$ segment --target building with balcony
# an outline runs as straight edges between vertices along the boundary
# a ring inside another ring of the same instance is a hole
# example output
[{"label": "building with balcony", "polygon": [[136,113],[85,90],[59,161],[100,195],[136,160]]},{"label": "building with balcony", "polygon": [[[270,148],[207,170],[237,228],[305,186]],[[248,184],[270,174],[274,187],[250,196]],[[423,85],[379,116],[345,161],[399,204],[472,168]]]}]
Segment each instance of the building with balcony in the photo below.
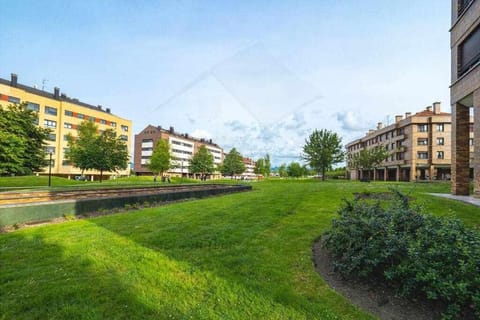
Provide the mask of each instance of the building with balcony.
[{"label": "building with balcony", "polygon": [[253,180],[258,178],[257,173],[256,175],[255,170],[256,162],[252,159],[247,157],[243,157],[243,162],[245,167],[245,171],[241,174],[241,178],[247,180]]},{"label": "building with balcony", "polygon": [[[10,104],[26,102],[28,109],[36,111],[38,115],[37,122],[38,126],[49,128],[51,132],[47,144],[47,153],[52,153],[51,174],[71,178],[81,174],[81,170],[75,167],[66,159],[65,154],[68,149],[66,138],[67,134],[76,135],[78,125],[84,121],[92,121],[98,126],[99,130],[113,129],[122,140],[124,140],[130,153],[131,134],[132,122],[111,113],[110,108],[104,108],[100,106],[94,106],[69,97],[65,94],[61,94],[59,88],[55,87],[52,93],[18,83],[18,78],[17,74],[11,74],[10,80],[0,78],[0,105],[5,107]],[[104,176],[121,175],[129,175],[130,168],[117,172],[109,172],[103,173]],[[91,179],[101,174],[94,170],[88,170],[83,173]],[[48,174],[47,168],[39,174]]]},{"label": "building with balcony", "polygon": [[[452,183],[451,193],[457,195],[468,195],[471,175],[469,168],[469,162],[473,157],[473,169],[474,195],[480,197],[480,0],[452,0],[452,25],[450,30],[451,42],[451,82],[450,91],[452,111]],[[474,147],[470,147],[470,136],[469,123],[472,113],[473,117]]]},{"label": "building with balcony", "polygon": [[[197,152],[201,145],[205,145],[208,151],[213,155],[214,163],[216,167],[223,163],[223,149],[209,139],[201,139],[189,136],[189,134],[175,132],[174,128],[165,129],[160,126],[149,125],[138,134],[135,135],[134,158],[134,170],[137,175],[150,175],[154,174],[148,168],[148,164],[152,155],[157,142],[161,139],[168,141],[170,147],[171,157],[171,168],[166,174],[180,177],[196,177],[189,170],[191,157]],[[218,170],[207,178],[216,179],[222,177]]]},{"label": "building with balcony", "polygon": [[[376,130],[371,130],[363,137],[347,144],[347,159],[351,158],[362,150],[382,146],[387,149],[389,155],[378,167],[372,170],[360,170],[346,166],[349,178],[355,180],[363,178],[390,181],[440,180],[449,180],[451,176],[451,113],[441,112],[441,103],[435,102],[424,110],[413,114],[409,112],[403,116],[398,114],[395,118],[395,123],[385,126],[379,122]],[[473,149],[473,133],[469,131],[469,144]],[[467,130],[473,128],[467,124]]]}]

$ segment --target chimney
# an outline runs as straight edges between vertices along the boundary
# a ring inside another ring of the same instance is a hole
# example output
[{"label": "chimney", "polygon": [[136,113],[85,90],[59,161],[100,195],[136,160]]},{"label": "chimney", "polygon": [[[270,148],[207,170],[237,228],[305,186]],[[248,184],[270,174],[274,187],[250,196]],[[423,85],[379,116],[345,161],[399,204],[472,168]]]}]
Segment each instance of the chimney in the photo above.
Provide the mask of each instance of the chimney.
[{"label": "chimney", "polygon": [[375,130],[371,129],[368,131],[368,134],[371,134],[375,132]]},{"label": "chimney", "polygon": [[379,130],[383,128],[383,123],[382,122],[378,122],[377,125],[377,130]]},{"label": "chimney", "polygon": [[169,131],[170,133],[174,133],[174,127],[172,126],[170,126]]},{"label": "chimney", "polygon": [[432,111],[432,107],[431,106],[427,106],[426,109],[426,111]]},{"label": "chimney", "polygon": [[13,73],[11,73],[11,85],[12,87],[16,87],[17,86],[18,78],[17,74]]},{"label": "chimney", "polygon": [[98,110],[102,110],[102,106],[100,105],[98,105],[97,108]]},{"label": "chimney", "polygon": [[62,93],[61,96],[62,98],[66,99],[67,97],[65,93]]},{"label": "chimney", "polygon": [[110,108],[106,108],[106,112],[109,113],[111,112]]},{"label": "chimney", "polygon": [[185,133],[185,137],[188,138],[188,133]]},{"label": "chimney", "polygon": [[212,144],[212,139],[209,139],[209,143]]},{"label": "chimney", "polygon": [[58,87],[54,87],[54,97],[55,99],[59,99],[60,95],[60,89]]},{"label": "chimney", "polygon": [[405,114],[405,118],[407,118],[411,116],[411,112],[406,112]]},{"label": "chimney", "polygon": [[401,115],[396,115],[395,118],[395,122],[398,122],[402,120],[403,116]]},{"label": "chimney", "polygon": [[439,102],[434,102],[433,104],[433,108],[434,114],[440,114],[441,112],[441,103]]}]

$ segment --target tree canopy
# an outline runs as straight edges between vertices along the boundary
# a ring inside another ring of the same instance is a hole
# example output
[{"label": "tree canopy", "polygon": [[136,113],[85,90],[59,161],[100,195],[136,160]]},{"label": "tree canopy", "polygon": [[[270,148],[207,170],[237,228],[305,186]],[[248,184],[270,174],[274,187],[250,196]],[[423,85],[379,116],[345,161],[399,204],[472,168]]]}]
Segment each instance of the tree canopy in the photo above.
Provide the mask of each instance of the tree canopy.
[{"label": "tree canopy", "polygon": [[344,154],[341,143],[341,138],[336,133],[323,129],[319,131],[315,129],[313,132],[305,142],[306,142],[303,148],[302,158],[307,161],[311,168],[322,174],[322,180],[325,180],[325,172],[335,164],[344,160]]},{"label": "tree canopy", "polygon": [[195,153],[190,162],[190,173],[196,173],[205,174],[214,172],[215,168],[213,155],[208,150],[205,145],[201,145],[197,152]]},{"label": "tree canopy", "polygon": [[348,159],[348,166],[353,169],[370,170],[375,168],[385,160],[389,154],[388,150],[383,146],[377,146],[367,149],[363,149],[359,152],[355,154]]},{"label": "tree canopy", "polygon": [[85,121],[78,126],[78,137],[71,134],[67,134],[68,150],[66,154],[67,159],[71,161],[73,166],[81,169],[82,173],[86,170],[92,169],[100,171],[100,181],[102,181],[103,173],[115,171],[127,168],[129,158],[126,143],[117,137],[115,131],[108,129],[98,135],[98,128],[93,122]]},{"label": "tree canopy", "polygon": [[254,173],[262,175],[266,177],[267,177],[270,175],[271,171],[271,165],[270,158],[269,154],[265,154],[267,155],[263,158],[259,158],[255,163]]},{"label": "tree canopy", "polygon": [[243,158],[239,152],[234,148],[230,150],[230,151],[225,157],[221,171],[223,175],[228,175],[232,177],[239,174],[243,173],[245,170],[245,165],[243,162]]},{"label": "tree canopy", "polygon": [[36,125],[38,122],[38,117],[36,112],[26,108],[26,103],[15,104],[4,107],[0,105],[0,175],[12,174],[19,175],[26,175],[41,171],[48,163],[45,150],[46,144],[50,131],[49,129],[41,128]]},{"label": "tree canopy", "polygon": [[168,141],[163,139],[159,139],[153,151],[150,161],[147,166],[154,174],[164,175],[162,174],[172,167],[170,162],[171,158],[170,147]]},{"label": "tree canopy", "polygon": [[291,162],[286,169],[288,176],[297,178],[302,176],[306,174],[305,169],[307,168],[300,166],[302,165],[297,162]]}]

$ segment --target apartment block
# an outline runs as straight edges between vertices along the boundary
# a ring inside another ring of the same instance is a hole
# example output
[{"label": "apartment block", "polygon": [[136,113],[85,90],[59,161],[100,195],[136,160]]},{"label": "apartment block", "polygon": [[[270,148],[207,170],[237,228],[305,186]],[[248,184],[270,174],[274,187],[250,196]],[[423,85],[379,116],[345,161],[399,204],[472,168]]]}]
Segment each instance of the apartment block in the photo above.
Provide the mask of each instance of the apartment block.
[{"label": "apartment block", "polygon": [[[451,81],[450,92],[452,111],[452,194],[459,195],[468,195],[471,176],[469,168],[469,161],[473,157],[473,172],[474,192],[475,196],[480,197],[480,0],[452,0],[452,23],[450,31],[451,41]],[[470,138],[469,121],[473,113],[474,145],[472,149],[469,144]]]},{"label": "apartment block", "polygon": [[[203,144],[214,157],[214,163],[217,167],[223,163],[223,149],[209,139],[201,139],[192,137],[187,133],[177,133],[172,126],[168,130],[158,126],[149,125],[138,134],[135,135],[134,158],[134,170],[137,175],[150,175],[154,174],[148,168],[148,164],[152,155],[157,142],[161,139],[167,140],[169,144],[171,153],[171,168],[167,174],[175,176],[188,177],[195,177],[189,170],[191,158]],[[220,171],[217,171],[208,178],[216,179],[221,177]]]},{"label": "apartment block", "polygon": [[[385,126],[382,123],[378,123],[376,130],[371,130],[363,137],[347,144],[347,159],[351,158],[362,150],[381,146],[387,149],[389,156],[375,170],[359,170],[347,167],[349,178],[354,180],[363,179],[361,178],[389,181],[441,180],[449,180],[451,176],[451,163],[452,159],[451,144],[452,129],[450,113],[441,112],[441,102],[436,102],[424,110],[413,114],[408,112],[404,115],[397,115],[393,124]],[[473,149],[473,127],[467,124],[469,148]]]},{"label": "apartment block", "polygon": [[256,162],[252,159],[247,157],[243,157],[243,162],[245,166],[245,171],[241,174],[241,178],[247,180],[252,180],[257,179],[257,174],[255,174],[255,170]]},{"label": "apartment block", "polygon": [[[78,125],[84,121],[92,121],[98,126],[99,130],[113,129],[122,140],[124,140],[130,153],[132,121],[128,120],[112,114],[110,108],[104,108],[100,106],[94,106],[69,97],[60,91],[56,86],[53,93],[45,91],[18,83],[18,78],[17,74],[11,74],[10,80],[0,78],[0,105],[5,107],[10,104],[26,102],[27,108],[38,112],[37,125],[50,129],[51,133],[47,142],[47,152],[52,154],[51,174],[72,178],[81,174],[81,170],[71,165],[65,156],[68,146],[66,139],[67,134],[76,135]],[[118,175],[128,175],[130,168],[116,173],[110,172],[103,173],[105,176]],[[90,170],[83,173],[92,179],[101,174],[96,171]],[[49,171],[47,167],[41,174],[45,174]]]}]

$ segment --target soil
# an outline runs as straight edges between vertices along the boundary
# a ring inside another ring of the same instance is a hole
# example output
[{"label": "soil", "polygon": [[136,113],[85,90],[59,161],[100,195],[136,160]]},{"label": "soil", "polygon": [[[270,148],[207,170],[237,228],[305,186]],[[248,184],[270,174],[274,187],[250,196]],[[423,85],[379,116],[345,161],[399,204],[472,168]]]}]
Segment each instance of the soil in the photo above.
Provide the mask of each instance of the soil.
[{"label": "soil", "polygon": [[393,289],[381,284],[373,284],[345,278],[334,272],[333,261],[328,251],[323,248],[321,239],[314,243],[312,250],[313,252],[313,260],[316,270],[331,288],[345,297],[353,304],[366,311],[384,320],[432,320],[441,319],[441,314],[443,309],[442,305],[427,300],[419,301],[421,300],[414,301],[399,297],[395,293]]}]

